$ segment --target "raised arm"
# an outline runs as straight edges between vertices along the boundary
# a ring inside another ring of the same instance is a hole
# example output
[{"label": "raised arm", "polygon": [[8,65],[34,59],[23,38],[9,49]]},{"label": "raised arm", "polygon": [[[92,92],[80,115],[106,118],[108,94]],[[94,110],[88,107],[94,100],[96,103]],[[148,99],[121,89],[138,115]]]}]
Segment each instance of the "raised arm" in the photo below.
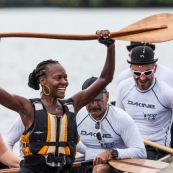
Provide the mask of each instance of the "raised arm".
[{"label": "raised arm", "polygon": [[[113,80],[113,78],[115,67],[115,47],[114,40],[109,39],[110,33],[108,30],[102,30],[96,32],[98,39],[99,42],[107,46],[107,54],[105,63],[100,75],[100,76],[91,86],[84,90],[80,92],[73,96],[75,112],[77,113],[80,109],[91,101]],[[93,68],[96,68],[96,66],[93,66]]]}]

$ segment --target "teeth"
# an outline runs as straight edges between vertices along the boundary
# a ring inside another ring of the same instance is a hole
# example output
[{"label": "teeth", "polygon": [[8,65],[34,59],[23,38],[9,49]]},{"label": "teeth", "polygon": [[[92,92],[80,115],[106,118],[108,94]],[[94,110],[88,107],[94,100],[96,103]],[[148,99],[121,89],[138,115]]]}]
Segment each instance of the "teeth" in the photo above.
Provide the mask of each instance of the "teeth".
[{"label": "teeth", "polygon": [[57,88],[57,90],[65,90],[65,88]]},{"label": "teeth", "polygon": [[57,90],[61,92],[65,92],[65,88],[57,88]]}]

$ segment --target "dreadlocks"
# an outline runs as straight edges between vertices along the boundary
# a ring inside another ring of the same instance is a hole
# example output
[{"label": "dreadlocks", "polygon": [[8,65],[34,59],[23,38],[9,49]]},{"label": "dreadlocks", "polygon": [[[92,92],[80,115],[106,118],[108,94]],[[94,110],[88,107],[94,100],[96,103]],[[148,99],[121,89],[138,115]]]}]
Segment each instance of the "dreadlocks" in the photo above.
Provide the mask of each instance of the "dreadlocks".
[{"label": "dreadlocks", "polygon": [[37,65],[36,69],[34,69],[32,73],[30,73],[28,80],[28,86],[36,90],[39,90],[40,89],[39,82],[39,78],[44,75],[46,74],[46,69],[48,65],[55,64],[59,64],[59,62],[55,60],[50,59],[50,60],[43,61]]}]

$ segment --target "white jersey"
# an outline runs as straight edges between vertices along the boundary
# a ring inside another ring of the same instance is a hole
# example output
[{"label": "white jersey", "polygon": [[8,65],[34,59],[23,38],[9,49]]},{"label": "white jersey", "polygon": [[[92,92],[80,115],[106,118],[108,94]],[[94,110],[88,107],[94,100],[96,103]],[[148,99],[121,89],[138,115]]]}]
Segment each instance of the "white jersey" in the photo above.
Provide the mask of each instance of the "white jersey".
[{"label": "white jersey", "polygon": [[77,119],[78,131],[80,138],[81,142],[77,146],[77,151],[81,152],[81,151],[85,154],[85,158],[86,160],[90,159],[94,159],[97,155],[109,149],[113,148],[118,150],[118,159],[131,158],[146,158],[146,153],[143,141],[139,132],[132,118],[124,111],[123,110],[110,105],[108,105],[107,110],[104,116],[101,121],[100,120],[101,126],[102,136],[103,138],[101,142],[99,142],[96,136],[98,129],[95,128],[96,120],[92,118],[92,116],[87,112],[86,108],[81,109],[77,115]]},{"label": "white jersey", "polygon": [[20,140],[21,136],[25,129],[25,128],[21,119],[19,115],[12,125],[5,138],[4,141],[7,147],[12,151],[15,144],[19,141],[19,151],[20,155],[18,156],[22,157],[24,156],[21,150],[22,148],[22,144]]},{"label": "white jersey", "polygon": [[123,109],[132,116],[143,138],[144,138],[165,146],[169,146],[170,142],[170,128],[172,120],[173,98],[173,88],[172,88],[164,82],[162,81],[158,81],[155,77],[152,84],[148,90],[142,91],[137,88],[134,80],[131,76],[131,78],[124,80],[118,85],[117,89],[116,102],[116,106],[117,106]]},{"label": "white jersey", "polygon": [[[169,86],[173,87],[173,71],[170,69],[162,65],[157,65],[157,68],[155,73],[155,77],[162,81],[163,81],[169,85]],[[122,81],[128,78],[133,77],[133,75],[130,68],[127,69],[120,73],[117,79],[117,82],[118,84]]]}]

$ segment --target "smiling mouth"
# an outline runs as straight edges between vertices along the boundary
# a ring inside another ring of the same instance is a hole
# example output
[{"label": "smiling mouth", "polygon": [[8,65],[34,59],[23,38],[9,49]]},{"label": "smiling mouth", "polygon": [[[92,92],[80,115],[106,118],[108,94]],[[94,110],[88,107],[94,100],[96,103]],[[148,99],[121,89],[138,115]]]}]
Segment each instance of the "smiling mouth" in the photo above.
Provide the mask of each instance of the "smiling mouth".
[{"label": "smiling mouth", "polygon": [[56,89],[60,92],[63,92],[64,93],[66,89],[67,88],[58,88]]},{"label": "smiling mouth", "polygon": [[142,80],[144,81],[139,80],[139,82],[142,84],[144,84],[148,81],[146,80]]},{"label": "smiling mouth", "polygon": [[147,81],[143,82],[139,82],[142,84],[145,84],[146,82]]}]

